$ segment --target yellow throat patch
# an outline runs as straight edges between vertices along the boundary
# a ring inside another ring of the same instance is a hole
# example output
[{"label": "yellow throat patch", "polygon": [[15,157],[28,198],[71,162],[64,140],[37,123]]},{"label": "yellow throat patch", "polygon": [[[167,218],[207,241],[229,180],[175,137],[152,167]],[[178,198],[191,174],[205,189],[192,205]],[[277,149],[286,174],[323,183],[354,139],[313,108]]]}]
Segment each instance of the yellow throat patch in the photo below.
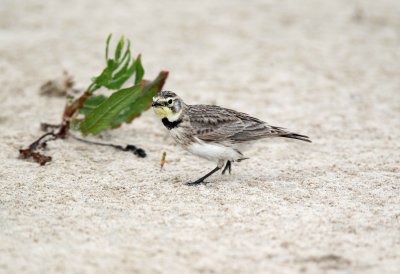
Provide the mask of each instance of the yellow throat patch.
[{"label": "yellow throat patch", "polygon": [[171,116],[172,116],[172,112],[170,108],[166,107],[157,107],[152,109],[154,110],[154,111],[157,116],[161,118],[167,118]]}]

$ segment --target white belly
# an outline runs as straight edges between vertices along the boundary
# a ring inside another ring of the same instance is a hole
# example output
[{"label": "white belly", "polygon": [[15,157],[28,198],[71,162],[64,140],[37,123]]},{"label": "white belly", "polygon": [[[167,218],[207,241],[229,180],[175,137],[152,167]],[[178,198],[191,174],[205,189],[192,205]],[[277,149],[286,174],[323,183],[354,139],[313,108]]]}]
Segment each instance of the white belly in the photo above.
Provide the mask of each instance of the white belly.
[{"label": "white belly", "polygon": [[238,151],[232,148],[218,144],[212,143],[207,143],[201,142],[203,143],[196,143],[192,144],[187,147],[187,150],[197,156],[207,159],[211,161],[226,160],[234,161],[244,157],[238,152]]}]

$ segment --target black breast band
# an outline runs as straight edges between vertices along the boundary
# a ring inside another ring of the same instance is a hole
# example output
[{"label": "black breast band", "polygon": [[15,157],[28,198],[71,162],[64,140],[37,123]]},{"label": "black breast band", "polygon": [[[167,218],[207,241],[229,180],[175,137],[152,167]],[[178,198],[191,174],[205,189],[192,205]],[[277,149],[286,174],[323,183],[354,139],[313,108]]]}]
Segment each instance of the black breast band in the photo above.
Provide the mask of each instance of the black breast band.
[{"label": "black breast band", "polygon": [[179,126],[180,123],[182,123],[182,119],[178,119],[177,121],[171,122],[166,118],[164,118],[163,117],[162,122],[166,128],[167,127],[170,130]]}]

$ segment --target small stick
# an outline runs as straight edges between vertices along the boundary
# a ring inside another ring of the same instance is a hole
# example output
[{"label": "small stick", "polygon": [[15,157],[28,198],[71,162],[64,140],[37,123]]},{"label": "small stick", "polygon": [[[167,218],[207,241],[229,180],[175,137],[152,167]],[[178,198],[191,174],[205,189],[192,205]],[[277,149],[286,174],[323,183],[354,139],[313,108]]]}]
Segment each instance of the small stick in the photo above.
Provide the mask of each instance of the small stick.
[{"label": "small stick", "polygon": [[166,154],[165,150],[162,154],[162,157],[160,161],[160,170],[162,170],[164,165],[165,165],[166,161]]},{"label": "small stick", "polygon": [[[59,137],[53,132],[49,132],[44,134],[34,142],[31,145],[30,143],[29,149],[31,150],[35,150],[39,147],[46,147],[48,141],[52,141],[57,139]],[[44,140],[47,137],[47,136],[51,136],[51,138],[46,139],[48,140]]]}]

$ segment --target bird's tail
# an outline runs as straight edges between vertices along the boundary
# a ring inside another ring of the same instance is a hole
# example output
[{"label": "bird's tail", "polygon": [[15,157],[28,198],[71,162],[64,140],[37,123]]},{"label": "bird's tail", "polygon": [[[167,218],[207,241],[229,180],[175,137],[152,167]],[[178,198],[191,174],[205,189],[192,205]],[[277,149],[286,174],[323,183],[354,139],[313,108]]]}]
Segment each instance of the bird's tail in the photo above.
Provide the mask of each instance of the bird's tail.
[{"label": "bird's tail", "polygon": [[276,136],[293,139],[295,139],[307,142],[312,142],[308,136],[295,133],[287,131],[285,128],[278,127],[272,126],[272,127],[275,132]]},{"label": "bird's tail", "polygon": [[312,142],[308,136],[295,133],[289,133],[285,134],[279,135],[281,137],[295,139],[307,142]]}]

